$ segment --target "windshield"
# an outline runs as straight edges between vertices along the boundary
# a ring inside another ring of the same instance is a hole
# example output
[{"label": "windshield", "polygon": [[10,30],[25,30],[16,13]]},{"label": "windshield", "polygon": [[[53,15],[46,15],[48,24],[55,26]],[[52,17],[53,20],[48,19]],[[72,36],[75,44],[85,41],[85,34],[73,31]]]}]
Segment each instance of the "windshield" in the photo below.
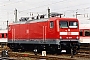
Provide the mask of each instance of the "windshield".
[{"label": "windshield", "polygon": [[68,28],[68,21],[60,21],[59,24],[60,28]]},{"label": "windshield", "polygon": [[78,26],[78,22],[72,21],[70,21],[69,24],[69,28],[77,28]]},{"label": "windshield", "polygon": [[59,27],[62,28],[77,28],[78,26],[78,22],[74,21],[59,21]]}]

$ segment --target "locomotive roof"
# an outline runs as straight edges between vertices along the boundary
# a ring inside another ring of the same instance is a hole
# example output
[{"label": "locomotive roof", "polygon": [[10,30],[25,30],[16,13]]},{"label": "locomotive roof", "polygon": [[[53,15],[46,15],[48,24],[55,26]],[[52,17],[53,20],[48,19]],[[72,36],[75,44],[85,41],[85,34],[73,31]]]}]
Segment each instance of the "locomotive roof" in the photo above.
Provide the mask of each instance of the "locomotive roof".
[{"label": "locomotive roof", "polygon": [[37,19],[25,21],[18,21],[11,24],[9,25],[18,24],[22,24],[31,23],[42,22],[49,21],[53,21],[57,19],[62,20],[72,20],[70,21],[74,20],[78,21],[77,20],[76,18],[65,18],[55,17],[51,17],[53,18],[48,19],[50,18]]},{"label": "locomotive roof", "polygon": [[25,21],[18,21],[10,24],[10,25],[17,24],[23,24],[30,23],[41,22],[48,21],[48,18],[43,18],[45,19],[37,19]]},{"label": "locomotive roof", "polygon": [[74,21],[72,20],[76,21],[74,20],[79,21],[75,18],[64,18],[56,17],[52,17],[54,18],[50,18],[49,21],[52,21],[57,19],[61,20],[65,20]]}]

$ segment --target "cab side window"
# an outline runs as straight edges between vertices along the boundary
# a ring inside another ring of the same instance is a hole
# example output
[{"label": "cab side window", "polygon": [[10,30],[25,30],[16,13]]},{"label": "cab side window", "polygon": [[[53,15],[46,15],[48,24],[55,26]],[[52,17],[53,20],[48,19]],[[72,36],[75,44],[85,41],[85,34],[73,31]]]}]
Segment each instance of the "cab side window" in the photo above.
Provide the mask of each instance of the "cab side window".
[{"label": "cab side window", "polygon": [[52,21],[50,21],[50,28],[54,28],[54,22]]}]

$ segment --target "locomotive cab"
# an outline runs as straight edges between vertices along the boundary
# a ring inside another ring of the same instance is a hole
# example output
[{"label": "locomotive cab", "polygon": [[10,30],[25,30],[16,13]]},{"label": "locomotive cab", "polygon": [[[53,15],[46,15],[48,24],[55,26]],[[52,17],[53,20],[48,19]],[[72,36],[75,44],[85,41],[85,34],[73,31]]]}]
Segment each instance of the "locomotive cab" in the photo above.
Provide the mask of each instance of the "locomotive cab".
[{"label": "locomotive cab", "polygon": [[[77,19],[75,18],[66,18],[52,17],[54,18],[50,18],[48,24],[48,26],[46,34],[48,34],[45,36],[51,39],[52,39],[50,43],[48,44],[57,44],[58,47],[56,48],[58,52],[58,53],[64,50],[66,50],[67,53],[70,53],[71,52],[71,48],[75,51],[72,53],[76,53],[76,50],[80,49],[79,48],[79,23]],[[56,42],[53,42],[54,41]]]},{"label": "locomotive cab", "polygon": [[76,54],[76,50],[79,49],[79,27],[78,20],[76,19],[67,19],[69,20],[65,19],[64,20],[62,19],[63,20],[60,19],[58,20],[57,21],[57,29],[58,37],[60,40],[61,51],[62,50],[66,50],[67,53],[71,52],[71,48],[73,48],[73,51],[74,49]]}]

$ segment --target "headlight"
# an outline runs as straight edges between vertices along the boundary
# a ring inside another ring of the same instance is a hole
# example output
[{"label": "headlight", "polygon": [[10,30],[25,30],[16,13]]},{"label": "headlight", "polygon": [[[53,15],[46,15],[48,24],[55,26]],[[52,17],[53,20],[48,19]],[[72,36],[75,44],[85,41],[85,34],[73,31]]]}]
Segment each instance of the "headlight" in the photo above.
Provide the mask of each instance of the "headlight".
[{"label": "headlight", "polygon": [[61,35],[60,38],[61,39],[62,39]]},{"label": "headlight", "polygon": [[78,35],[76,38],[77,39],[79,39]]},{"label": "headlight", "polygon": [[67,39],[69,38],[67,37],[66,37]]}]

